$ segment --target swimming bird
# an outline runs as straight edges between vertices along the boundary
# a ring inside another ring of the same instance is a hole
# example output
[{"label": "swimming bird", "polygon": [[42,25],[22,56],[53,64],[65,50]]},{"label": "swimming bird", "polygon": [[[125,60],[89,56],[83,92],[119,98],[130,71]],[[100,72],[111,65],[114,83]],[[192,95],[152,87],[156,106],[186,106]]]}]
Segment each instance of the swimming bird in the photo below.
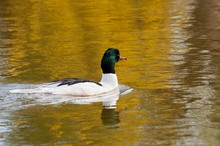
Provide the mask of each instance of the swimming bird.
[{"label": "swimming bird", "polygon": [[127,60],[127,58],[125,57],[121,57],[120,54],[119,50],[115,48],[110,48],[105,51],[101,61],[102,74],[101,81],[99,82],[91,81],[86,79],[78,78],[70,78],[54,81],[49,83],[43,84],[35,88],[27,89],[19,89],[11,90],[8,92],[13,93],[44,93],[53,94],[68,95],[83,96],[87,96],[98,95],[114,91],[118,91],[119,92],[118,84],[118,80],[115,71],[115,65],[118,61],[123,60]]}]

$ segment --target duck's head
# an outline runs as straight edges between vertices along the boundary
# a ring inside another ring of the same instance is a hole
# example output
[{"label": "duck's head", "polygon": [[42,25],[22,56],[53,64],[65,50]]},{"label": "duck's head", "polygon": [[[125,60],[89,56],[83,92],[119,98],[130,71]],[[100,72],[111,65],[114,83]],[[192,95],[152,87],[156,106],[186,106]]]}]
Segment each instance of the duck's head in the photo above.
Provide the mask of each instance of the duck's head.
[{"label": "duck's head", "polygon": [[110,48],[104,53],[101,63],[101,67],[103,71],[103,73],[115,73],[115,68],[114,70],[115,64],[116,63],[120,60],[127,60],[127,58],[125,57],[121,57],[120,54],[119,50],[115,48]]}]

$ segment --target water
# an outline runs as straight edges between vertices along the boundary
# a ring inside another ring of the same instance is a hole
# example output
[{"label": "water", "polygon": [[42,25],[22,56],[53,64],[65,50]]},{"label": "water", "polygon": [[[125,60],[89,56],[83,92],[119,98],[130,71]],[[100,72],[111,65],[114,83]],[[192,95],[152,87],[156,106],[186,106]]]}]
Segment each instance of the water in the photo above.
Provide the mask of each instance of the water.
[{"label": "water", "polygon": [[[220,106],[219,102],[220,88],[219,76],[220,48],[220,2],[213,0],[177,0],[155,1],[120,1],[116,3],[111,1],[69,1],[61,0],[53,1],[49,0],[43,1],[26,1],[18,2],[11,0],[2,0],[0,4],[0,114],[0,145],[127,145],[137,146],[146,145],[191,145],[218,146],[220,141]],[[127,61],[119,62],[116,66],[116,72],[119,80],[122,96],[108,96],[85,98],[37,95],[19,95],[7,93],[10,89],[26,87],[59,79],[73,77],[79,77],[99,81],[101,76],[100,61],[105,50],[110,47],[116,47],[121,51],[121,55],[128,57]],[[116,108],[103,108],[103,104],[116,104]]]}]

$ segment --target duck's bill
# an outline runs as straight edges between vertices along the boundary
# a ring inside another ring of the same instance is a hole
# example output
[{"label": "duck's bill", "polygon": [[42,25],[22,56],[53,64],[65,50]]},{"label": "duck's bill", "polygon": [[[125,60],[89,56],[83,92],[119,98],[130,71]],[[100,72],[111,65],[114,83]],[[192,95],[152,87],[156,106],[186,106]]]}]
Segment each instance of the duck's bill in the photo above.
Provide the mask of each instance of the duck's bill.
[{"label": "duck's bill", "polygon": [[127,58],[125,57],[120,56],[120,59],[118,60],[127,60]]}]

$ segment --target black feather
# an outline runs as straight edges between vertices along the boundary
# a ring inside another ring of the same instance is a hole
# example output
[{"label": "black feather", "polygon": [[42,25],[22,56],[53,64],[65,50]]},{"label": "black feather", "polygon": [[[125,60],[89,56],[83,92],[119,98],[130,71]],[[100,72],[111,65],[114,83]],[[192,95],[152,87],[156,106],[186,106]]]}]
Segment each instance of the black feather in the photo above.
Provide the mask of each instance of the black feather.
[{"label": "black feather", "polygon": [[98,84],[96,85],[102,86],[102,84],[92,81],[84,79],[78,78],[69,78],[61,80],[53,81],[53,83],[61,83],[57,86],[67,85],[70,86],[68,85],[73,85],[79,83],[84,83],[88,82]]}]

